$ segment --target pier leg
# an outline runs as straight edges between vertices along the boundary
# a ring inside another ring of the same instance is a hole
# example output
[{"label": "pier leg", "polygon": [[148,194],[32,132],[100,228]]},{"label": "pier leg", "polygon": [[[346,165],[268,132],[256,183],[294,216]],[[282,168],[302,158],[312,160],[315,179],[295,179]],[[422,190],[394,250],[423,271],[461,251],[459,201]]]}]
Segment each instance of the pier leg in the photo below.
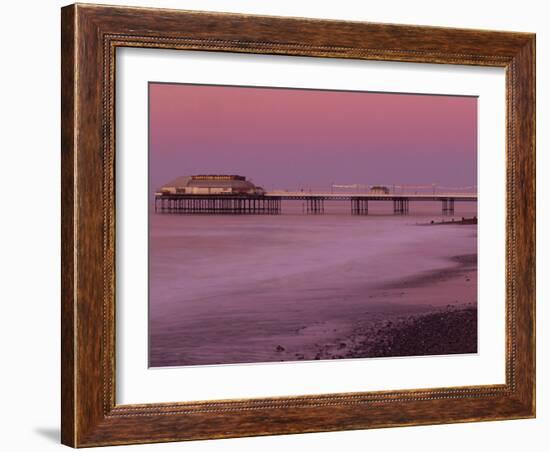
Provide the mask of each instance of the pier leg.
[{"label": "pier leg", "polygon": [[368,215],[368,199],[358,198],[352,198],[351,201],[351,210],[353,215]]},{"label": "pier leg", "polygon": [[403,198],[393,199],[394,213],[395,214],[407,214],[409,210],[409,199]]},{"label": "pier leg", "polygon": [[394,214],[401,214],[401,200],[399,199],[394,199],[393,202],[394,210]]},{"label": "pier leg", "polygon": [[[154,198],[154,211],[160,213],[171,214],[230,214],[234,215],[265,214],[281,214],[282,202],[281,198],[276,197],[250,196],[237,196],[233,197],[227,196],[184,196],[186,195],[176,196],[167,195]],[[308,212],[320,213],[324,211],[323,199],[312,199],[308,206]]]},{"label": "pier leg", "polygon": [[454,215],[454,203],[455,199],[453,198],[444,198],[446,199],[442,199],[442,214],[445,215]]},{"label": "pier leg", "polygon": [[317,214],[324,213],[324,200],[320,198],[306,198],[306,212],[309,214]]}]

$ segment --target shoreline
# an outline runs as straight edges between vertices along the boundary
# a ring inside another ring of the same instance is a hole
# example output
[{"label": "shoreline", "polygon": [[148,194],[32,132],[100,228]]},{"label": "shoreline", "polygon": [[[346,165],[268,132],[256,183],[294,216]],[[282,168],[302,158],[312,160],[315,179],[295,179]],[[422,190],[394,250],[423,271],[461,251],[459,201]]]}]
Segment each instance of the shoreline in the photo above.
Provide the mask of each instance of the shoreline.
[{"label": "shoreline", "polygon": [[[464,295],[464,288],[470,288],[477,285],[477,254],[467,254],[451,257],[448,261],[455,262],[453,266],[428,272],[380,286],[375,294],[368,296],[373,301],[391,298],[396,301],[388,304],[387,309],[367,312],[357,320],[347,333],[341,334],[339,338],[317,348],[311,356],[301,355],[289,359],[310,359],[315,360],[439,355],[473,353],[477,353],[477,292],[474,293],[473,299]],[[400,303],[398,299],[407,299],[407,303]]]},{"label": "shoreline", "polygon": [[154,367],[220,364],[235,364],[371,358],[477,353],[477,254],[465,254],[448,257],[448,266],[377,286],[364,294],[368,300],[351,321],[330,318],[312,323],[303,323],[290,335],[265,339],[258,355],[252,355],[235,359],[221,359],[207,360],[194,358],[186,360],[156,356]]},{"label": "shoreline", "polygon": [[443,355],[477,353],[477,306],[473,304],[455,306],[448,306],[419,313],[409,312],[395,313],[383,319],[364,319],[359,321],[351,334],[338,340],[319,348],[313,356],[298,356],[291,360],[317,360],[350,359],[391,357]]},{"label": "shoreline", "polygon": [[431,284],[433,284],[464,276],[468,283],[472,278],[468,276],[473,272],[477,272],[477,254],[463,254],[465,255],[453,256],[447,260],[454,265],[447,267],[420,273],[411,277],[402,279],[379,286],[379,288],[384,290],[422,288],[430,290]]}]

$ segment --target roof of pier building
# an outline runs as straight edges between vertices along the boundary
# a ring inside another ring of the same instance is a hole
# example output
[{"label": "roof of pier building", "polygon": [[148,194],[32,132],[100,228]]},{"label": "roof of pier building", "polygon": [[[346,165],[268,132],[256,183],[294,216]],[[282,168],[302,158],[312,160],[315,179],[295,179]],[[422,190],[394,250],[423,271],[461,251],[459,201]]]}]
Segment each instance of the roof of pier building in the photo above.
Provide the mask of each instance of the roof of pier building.
[{"label": "roof of pier building", "polygon": [[227,191],[233,193],[256,193],[263,192],[262,188],[255,185],[250,181],[246,180],[245,176],[233,175],[194,175],[190,176],[181,176],[166,184],[161,187],[160,191],[175,193],[181,192],[185,193],[187,191],[192,192],[196,189],[202,191],[201,189],[210,189]]}]

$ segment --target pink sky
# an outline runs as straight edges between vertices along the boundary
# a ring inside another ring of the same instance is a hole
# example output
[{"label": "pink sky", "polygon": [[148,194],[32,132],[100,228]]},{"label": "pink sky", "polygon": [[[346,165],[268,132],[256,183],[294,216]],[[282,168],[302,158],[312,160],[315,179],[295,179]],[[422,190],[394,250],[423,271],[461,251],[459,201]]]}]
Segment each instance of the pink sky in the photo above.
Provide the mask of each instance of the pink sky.
[{"label": "pink sky", "polygon": [[476,186],[477,123],[477,97],[467,97],[241,87],[149,83],[150,182],[152,191],[177,176],[203,173],[240,174],[269,189],[327,188],[332,184],[435,184],[447,186]]}]

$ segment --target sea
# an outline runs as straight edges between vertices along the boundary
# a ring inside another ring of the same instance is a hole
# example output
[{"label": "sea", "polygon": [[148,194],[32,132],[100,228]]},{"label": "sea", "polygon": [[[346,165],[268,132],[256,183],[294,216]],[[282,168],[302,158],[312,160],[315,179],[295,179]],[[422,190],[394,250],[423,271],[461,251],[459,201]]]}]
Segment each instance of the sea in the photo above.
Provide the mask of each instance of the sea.
[{"label": "sea", "polygon": [[[349,201],[326,201],[324,214],[306,214],[302,201],[283,201],[281,215],[202,215],[150,213],[149,226],[149,365],[153,367],[271,362],[294,359],[285,354],[282,360],[281,350],[293,349],[293,356],[302,356],[299,350],[322,346],[324,342],[343,336],[358,319],[387,306],[402,306],[408,303],[407,296],[374,297],[384,287],[398,286],[399,282],[452,267],[456,256],[477,254],[477,225],[434,225],[430,223],[477,216],[477,204],[472,202],[456,202],[454,216],[442,216],[440,202],[411,202],[408,215],[393,215],[392,202],[370,202],[368,215],[352,215]],[[474,286],[458,296],[463,300],[476,301],[476,290]],[[428,300],[431,305],[439,303],[433,296]]]}]

